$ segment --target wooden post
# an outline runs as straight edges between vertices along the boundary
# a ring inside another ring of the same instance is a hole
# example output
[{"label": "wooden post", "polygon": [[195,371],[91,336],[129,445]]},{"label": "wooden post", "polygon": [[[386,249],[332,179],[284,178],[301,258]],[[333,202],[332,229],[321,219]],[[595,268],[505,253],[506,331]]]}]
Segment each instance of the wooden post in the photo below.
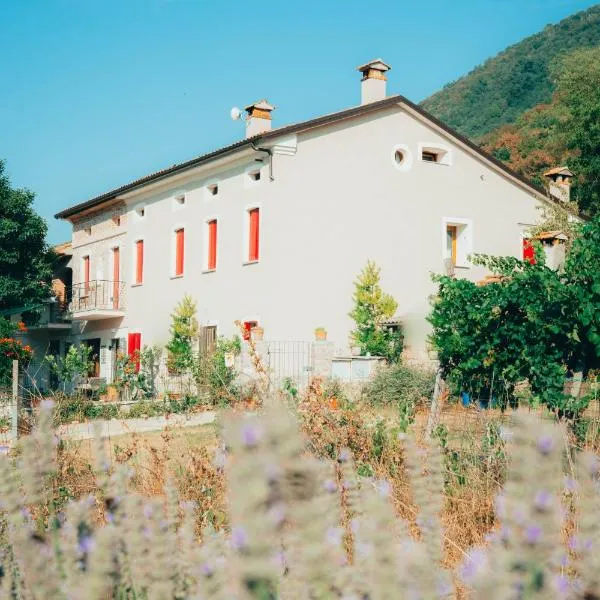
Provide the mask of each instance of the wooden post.
[{"label": "wooden post", "polygon": [[11,410],[11,432],[12,444],[15,445],[18,438],[18,423],[19,401],[19,360],[13,360],[12,367],[12,387]]}]

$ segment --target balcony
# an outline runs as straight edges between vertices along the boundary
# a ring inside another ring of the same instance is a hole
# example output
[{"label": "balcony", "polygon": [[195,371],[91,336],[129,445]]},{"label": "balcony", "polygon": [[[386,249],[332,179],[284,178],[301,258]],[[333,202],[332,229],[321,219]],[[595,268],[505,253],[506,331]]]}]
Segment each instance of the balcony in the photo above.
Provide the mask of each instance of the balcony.
[{"label": "balcony", "polygon": [[95,320],[116,318],[125,316],[125,283],[120,281],[100,280],[86,282],[73,285],[71,289],[71,300],[69,308],[73,320]]},{"label": "balcony", "polygon": [[38,320],[34,323],[27,326],[27,330],[69,330],[71,327],[71,316],[68,311],[68,304],[60,298],[54,298],[44,304]]}]

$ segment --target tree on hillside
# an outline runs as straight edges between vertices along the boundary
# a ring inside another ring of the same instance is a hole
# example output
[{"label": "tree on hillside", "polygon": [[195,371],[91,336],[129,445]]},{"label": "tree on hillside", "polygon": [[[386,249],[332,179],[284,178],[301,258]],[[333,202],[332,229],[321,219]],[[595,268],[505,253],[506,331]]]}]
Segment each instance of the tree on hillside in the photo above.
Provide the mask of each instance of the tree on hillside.
[{"label": "tree on hillside", "polygon": [[398,305],[391,295],[384,293],[380,285],[380,269],[373,261],[369,261],[355,282],[355,291],[353,296],[354,308],[348,315],[355,321],[356,327],[351,333],[351,339],[354,344],[360,347],[362,355],[382,356],[391,361],[397,361],[402,351],[402,337],[401,332],[392,330],[384,326],[384,322],[394,316]]},{"label": "tree on hillside", "polygon": [[22,190],[11,187],[9,179],[4,173],[4,162],[0,162],[0,313],[23,307],[23,319],[34,322],[41,303],[52,296],[51,285],[54,257],[46,242],[47,225],[42,217],[37,214],[33,208],[34,194],[27,190]]},{"label": "tree on hillside", "polygon": [[566,56],[556,68],[557,94],[558,98],[568,109],[568,116],[560,126],[565,136],[567,147],[575,154],[568,165],[576,175],[573,196],[581,210],[590,214],[600,214],[600,47],[591,49],[579,50]]}]

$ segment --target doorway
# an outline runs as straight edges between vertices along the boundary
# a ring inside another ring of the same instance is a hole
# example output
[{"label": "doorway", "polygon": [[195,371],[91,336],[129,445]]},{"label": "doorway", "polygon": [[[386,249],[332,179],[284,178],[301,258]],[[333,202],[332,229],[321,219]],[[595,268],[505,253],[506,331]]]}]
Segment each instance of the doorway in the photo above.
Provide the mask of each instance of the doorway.
[{"label": "doorway", "polygon": [[82,343],[91,348],[90,359],[91,363],[90,368],[88,372],[88,377],[100,377],[100,354],[101,338],[93,338],[91,339],[83,340]]}]

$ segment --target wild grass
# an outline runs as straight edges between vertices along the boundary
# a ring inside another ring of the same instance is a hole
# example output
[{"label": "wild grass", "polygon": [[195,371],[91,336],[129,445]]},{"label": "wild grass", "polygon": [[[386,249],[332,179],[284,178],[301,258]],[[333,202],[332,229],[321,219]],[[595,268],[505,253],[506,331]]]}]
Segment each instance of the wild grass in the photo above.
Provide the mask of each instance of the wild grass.
[{"label": "wild grass", "polygon": [[595,548],[598,543],[598,458],[573,446],[573,436],[561,425],[534,413],[516,412],[509,415],[452,406],[443,411],[432,440],[424,442],[426,415],[418,412],[408,429],[393,409],[382,410],[348,401],[334,407],[315,385],[293,406],[265,396],[260,414],[224,414],[222,431],[211,427],[71,443],[55,439],[50,406],[42,405],[36,429],[22,440],[16,454],[0,457],[0,496],[2,506],[0,590],[9,598],[313,598],[424,598],[597,598],[599,581]]}]

